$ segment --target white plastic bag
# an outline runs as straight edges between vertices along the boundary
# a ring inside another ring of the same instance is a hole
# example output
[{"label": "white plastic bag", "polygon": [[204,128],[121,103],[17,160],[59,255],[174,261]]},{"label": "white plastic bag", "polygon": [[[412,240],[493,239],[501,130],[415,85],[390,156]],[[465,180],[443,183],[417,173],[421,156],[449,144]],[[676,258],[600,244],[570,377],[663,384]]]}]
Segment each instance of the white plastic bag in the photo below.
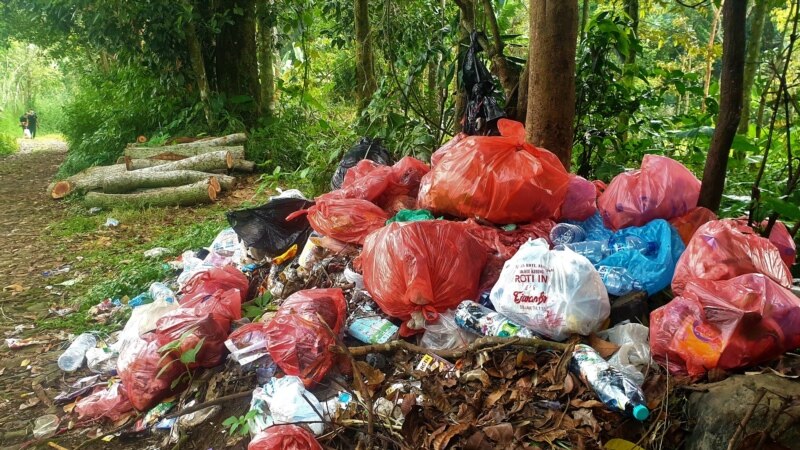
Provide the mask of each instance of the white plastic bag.
[{"label": "white plastic bag", "polygon": [[590,261],[583,256],[568,249],[551,251],[547,242],[543,238],[526,242],[513,257],[506,262],[499,279],[489,295],[498,313],[504,314],[513,321],[543,336],[560,341],[574,333],[587,335],[597,330],[609,316],[610,306],[607,293],[599,275]]},{"label": "white plastic bag", "polygon": [[455,310],[449,310],[438,315],[438,319],[434,322],[426,323],[425,330],[420,343],[422,347],[432,349],[450,349],[468,345],[480,336],[459,327],[455,321]]},{"label": "white plastic bag", "polygon": [[649,341],[649,328],[643,325],[635,323],[620,323],[609,329],[597,333],[599,337],[620,346],[619,350],[607,361],[612,365],[627,374],[641,386],[645,379],[644,373],[651,363],[651,357]]},{"label": "white plastic bag", "polygon": [[145,333],[155,330],[157,321],[167,313],[180,307],[177,302],[170,303],[162,299],[158,299],[151,303],[139,306],[133,309],[131,316],[122,331],[120,332],[118,341],[111,346],[112,351],[116,351],[119,355],[117,363],[118,371],[121,371],[131,362],[139,349],[148,344],[140,337]]},{"label": "white plastic bag", "polygon": [[273,425],[306,423],[315,435],[320,435],[324,431],[323,416],[324,410],[318,399],[311,393],[306,390],[301,380],[295,376],[286,376],[282,378],[273,378],[262,387],[256,388],[253,392],[250,409],[260,411],[257,415],[249,421],[251,436]]}]

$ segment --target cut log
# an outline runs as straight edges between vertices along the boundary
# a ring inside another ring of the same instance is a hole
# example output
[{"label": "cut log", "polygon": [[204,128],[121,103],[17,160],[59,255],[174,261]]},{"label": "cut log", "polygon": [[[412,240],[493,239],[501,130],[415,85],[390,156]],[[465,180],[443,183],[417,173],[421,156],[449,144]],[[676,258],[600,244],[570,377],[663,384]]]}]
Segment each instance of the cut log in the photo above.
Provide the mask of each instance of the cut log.
[{"label": "cut log", "polygon": [[147,168],[139,169],[143,172],[164,172],[178,170],[193,170],[205,172],[220,169],[232,169],[234,161],[231,153],[227,151],[217,151],[187,158],[182,160],[169,162],[165,164],[157,165]]},{"label": "cut log", "polygon": [[232,168],[233,171],[246,172],[253,172],[255,168],[255,162],[242,159],[236,159]]},{"label": "cut log", "polygon": [[[186,170],[178,170],[166,172],[150,172],[134,171],[126,172],[120,175],[110,177],[104,181],[102,188],[103,192],[112,194],[119,193],[129,193],[137,189],[144,189],[185,185],[193,183],[209,178],[209,174],[205,172]],[[235,178],[227,175],[218,175],[214,184],[225,190],[231,189],[235,182]]]},{"label": "cut log", "polygon": [[124,162],[128,171],[137,170],[152,167],[169,163],[170,161],[166,160],[144,159],[133,159],[129,156],[125,156]]},{"label": "cut log", "polygon": [[127,148],[124,152],[124,156],[128,156],[134,159],[142,159],[146,158],[155,159],[179,160],[185,157],[190,157],[212,152],[225,150],[230,151],[235,159],[244,159],[245,155],[243,146],[222,146],[204,145],[185,147],[183,146],[187,144],[179,144],[179,145],[156,147],[145,147]]},{"label": "cut log", "polygon": [[122,206],[136,207],[155,206],[188,206],[213,202],[216,198],[218,192],[212,184],[213,175],[203,180],[183,186],[156,188],[128,194],[111,194],[95,192],[88,192],[85,199],[86,206],[95,207],[112,208]]},{"label": "cut log", "polygon": [[126,169],[125,164],[118,164],[109,166],[97,166],[89,168],[64,180],[52,183],[48,187],[48,192],[53,199],[61,199],[74,192],[81,193],[100,188],[105,180],[119,174],[125,173]]},{"label": "cut log", "polygon": [[236,133],[220,137],[203,139],[188,143],[176,144],[171,147],[211,146],[228,146],[242,144],[247,141],[247,136],[243,133]]}]

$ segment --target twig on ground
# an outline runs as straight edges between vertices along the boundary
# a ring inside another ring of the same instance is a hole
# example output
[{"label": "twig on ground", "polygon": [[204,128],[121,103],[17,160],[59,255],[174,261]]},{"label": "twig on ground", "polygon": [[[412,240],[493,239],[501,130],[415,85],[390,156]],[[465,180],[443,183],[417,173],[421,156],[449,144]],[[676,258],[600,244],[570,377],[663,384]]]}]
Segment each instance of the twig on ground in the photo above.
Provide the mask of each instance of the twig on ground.
[{"label": "twig on ground", "polygon": [[787,406],[787,399],[781,399],[778,409],[769,421],[762,431],[758,442],[755,448],[755,450],[761,449],[766,440],[769,435],[771,430],[774,428],[777,421],[786,408]]},{"label": "twig on ground", "polygon": [[213,406],[222,404],[234,400],[247,397],[252,395],[252,390],[237,393],[221,397],[183,409],[177,412],[166,415],[163,419],[170,419],[175,418],[201,410]]},{"label": "twig on ground", "polygon": [[402,340],[396,340],[383,344],[377,344],[347,348],[352,356],[364,356],[370,353],[390,353],[402,349],[410,352],[422,354],[432,354],[444,358],[460,358],[466,354],[489,349],[498,346],[515,346],[564,351],[568,349],[570,345],[535,338],[503,337],[483,337],[476,340],[471,345],[448,349],[438,350],[421,347]]},{"label": "twig on ground", "polygon": [[752,406],[747,412],[737,427],[734,433],[731,437],[729,441],[727,446],[727,450],[734,450],[737,441],[744,431],[754,412],[757,407],[765,395],[766,394],[766,390],[760,387],[756,393],[755,401]]}]

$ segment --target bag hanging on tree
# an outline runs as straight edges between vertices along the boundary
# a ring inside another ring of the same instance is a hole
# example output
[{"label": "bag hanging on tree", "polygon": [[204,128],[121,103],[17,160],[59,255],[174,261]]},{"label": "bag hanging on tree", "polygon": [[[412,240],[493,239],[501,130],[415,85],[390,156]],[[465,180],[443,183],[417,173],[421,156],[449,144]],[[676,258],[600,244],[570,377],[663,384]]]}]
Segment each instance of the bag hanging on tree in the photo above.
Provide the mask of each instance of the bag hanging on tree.
[{"label": "bag hanging on tree", "polygon": [[497,312],[505,315],[511,320],[541,335],[551,339],[561,341],[573,334],[587,335],[598,330],[610,314],[610,306],[606,289],[598,273],[588,259],[568,249],[562,251],[550,250],[546,240],[538,239],[525,243],[505,265],[497,283],[491,291],[490,298]]},{"label": "bag hanging on tree", "polygon": [[501,136],[475,136],[467,137],[448,147],[440,149],[434,157],[437,162],[428,174],[423,177],[418,198],[419,207],[432,210],[436,214],[447,214],[464,218],[481,218],[497,224],[524,223],[555,217],[564,201],[569,183],[569,175],[558,158],[547,150],[539,148],[525,142],[525,130],[521,123],[502,118],[498,123]]},{"label": "bag hanging on tree", "polygon": [[654,219],[663,219],[668,220],[682,215],[697,206],[700,188],[700,181],[684,166],[678,162],[667,157],[655,155],[644,155],[640,169],[627,172],[617,175],[598,199],[598,205],[606,226],[614,230],[632,226],[642,226]]}]

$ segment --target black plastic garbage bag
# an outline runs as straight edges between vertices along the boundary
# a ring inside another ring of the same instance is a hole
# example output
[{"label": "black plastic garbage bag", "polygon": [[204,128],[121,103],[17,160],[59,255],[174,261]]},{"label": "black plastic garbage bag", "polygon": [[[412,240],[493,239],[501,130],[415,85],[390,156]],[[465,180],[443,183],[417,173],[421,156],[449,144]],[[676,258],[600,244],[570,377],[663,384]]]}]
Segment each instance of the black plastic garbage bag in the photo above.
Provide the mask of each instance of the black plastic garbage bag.
[{"label": "black plastic garbage bag", "polygon": [[298,254],[301,252],[312,230],[305,213],[288,221],[285,219],[293,213],[309,207],[315,203],[309,200],[294,198],[277,198],[259,207],[228,212],[226,215],[229,223],[239,237],[247,246],[263,251],[270,257],[275,257],[285,253],[294,243],[298,245]]},{"label": "black plastic garbage bag", "polygon": [[379,139],[371,139],[366,137],[362,137],[359,142],[346,153],[331,180],[331,186],[333,190],[339,189],[343,182],[348,169],[357,165],[360,160],[367,159],[383,165],[391,165],[391,157],[388,150],[384,147]]},{"label": "black plastic garbage bag", "polygon": [[502,94],[496,91],[492,76],[477,54],[483,50],[477,38],[477,33],[473,31],[470,36],[471,42],[465,57],[462,69],[462,79],[467,95],[467,103],[463,131],[469,135],[500,135],[497,126],[497,120],[506,116],[498,101],[498,97],[502,99]]}]

